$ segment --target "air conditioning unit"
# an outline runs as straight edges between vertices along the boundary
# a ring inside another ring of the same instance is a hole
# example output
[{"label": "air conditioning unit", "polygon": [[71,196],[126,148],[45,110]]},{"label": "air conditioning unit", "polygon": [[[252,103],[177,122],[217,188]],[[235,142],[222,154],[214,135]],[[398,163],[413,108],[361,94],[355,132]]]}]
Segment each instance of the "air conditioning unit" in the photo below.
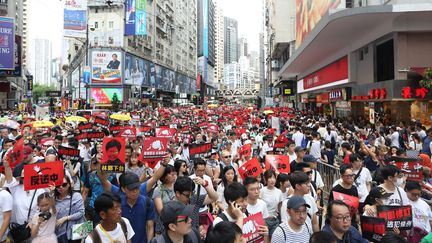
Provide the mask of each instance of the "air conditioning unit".
[{"label": "air conditioning unit", "polygon": [[271,67],[272,69],[276,69],[279,68],[279,60],[272,60],[271,63]]}]

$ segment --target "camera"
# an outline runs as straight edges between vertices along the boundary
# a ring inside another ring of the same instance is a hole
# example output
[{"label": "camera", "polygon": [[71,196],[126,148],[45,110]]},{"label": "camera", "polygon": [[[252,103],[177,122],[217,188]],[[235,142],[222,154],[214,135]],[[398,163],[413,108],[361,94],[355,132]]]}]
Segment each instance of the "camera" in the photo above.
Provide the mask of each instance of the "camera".
[{"label": "camera", "polygon": [[45,220],[49,220],[51,218],[52,214],[49,212],[43,212],[39,214],[39,217],[43,218]]}]

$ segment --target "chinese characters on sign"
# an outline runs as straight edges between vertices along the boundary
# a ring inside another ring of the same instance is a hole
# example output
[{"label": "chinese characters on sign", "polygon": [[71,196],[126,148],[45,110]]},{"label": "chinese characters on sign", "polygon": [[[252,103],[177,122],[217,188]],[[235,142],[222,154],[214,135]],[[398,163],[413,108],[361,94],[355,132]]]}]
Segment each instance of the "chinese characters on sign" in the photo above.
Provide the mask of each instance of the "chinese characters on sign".
[{"label": "chinese characters on sign", "polygon": [[402,88],[402,97],[406,99],[417,98],[424,99],[428,93],[428,89],[427,89],[424,87],[415,88],[414,91],[414,97],[412,90],[414,89],[409,86],[406,86]]},{"label": "chinese characters on sign", "polygon": [[405,230],[409,230],[413,227],[412,214],[412,209],[411,205],[407,205],[409,206],[378,206],[378,217],[386,220],[386,229],[389,230],[393,230],[394,227],[398,227],[400,231]]},{"label": "chinese characters on sign", "polygon": [[125,171],[125,139],[120,137],[119,138],[105,137],[103,140],[103,156],[101,166],[101,171],[118,172],[120,173]]},{"label": "chinese characters on sign", "polygon": [[261,174],[262,172],[262,168],[257,158],[253,158],[239,167],[238,171],[240,175],[242,178],[243,179],[247,177],[255,177]]},{"label": "chinese characters on sign", "polygon": [[265,224],[261,211],[259,213],[251,215],[244,219],[244,222],[242,230],[244,240],[248,243],[254,242],[255,243],[264,242],[264,240],[263,235],[259,234],[258,232],[259,226],[264,226]]},{"label": "chinese characters on sign", "polygon": [[369,95],[364,96],[360,95],[354,96],[353,95],[352,100],[371,100],[380,99],[378,100],[386,99],[387,95],[387,92],[385,88],[375,88],[377,89],[372,89],[369,91]]},{"label": "chinese characters on sign", "polygon": [[47,188],[54,183],[57,187],[64,183],[63,182],[64,175],[63,162],[59,161],[57,162],[52,162],[32,164],[24,165],[24,175],[25,173],[24,182],[24,190],[28,191],[29,190],[37,189],[42,188]]},{"label": "chinese characters on sign", "polygon": [[266,170],[268,170],[272,169],[280,172],[281,173],[290,173],[290,161],[289,156],[285,155],[266,155],[265,158]]},{"label": "chinese characters on sign", "polygon": [[381,242],[382,237],[385,233],[386,229],[385,225],[386,225],[385,219],[379,218],[369,217],[365,216],[361,216],[361,224],[362,234],[364,238],[370,241],[375,242]]}]

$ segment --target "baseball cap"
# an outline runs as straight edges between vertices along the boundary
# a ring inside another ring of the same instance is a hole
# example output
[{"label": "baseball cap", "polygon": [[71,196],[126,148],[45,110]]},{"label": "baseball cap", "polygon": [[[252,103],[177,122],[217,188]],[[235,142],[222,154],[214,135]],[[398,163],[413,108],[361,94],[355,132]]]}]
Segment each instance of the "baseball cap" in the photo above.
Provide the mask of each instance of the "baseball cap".
[{"label": "baseball cap", "polygon": [[138,187],[140,187],[141,183],[140,183],[138,175],[131,173],[126,172],[121,175],[119,179],[120,185],[121,187],[125,187],[129,190],[132,190]]},{"label": "baseball cap", "polygon": [[296,146],[298,147],[295,147],[295,152],[297,153],[301,151],[305,151],[306,149],[300,146]]},{"label": "baseball cap", "polygon": [[27,145],[28,146],[24,146],[23,152],[24,158],[25,158],[31,154],[32,152],[33,154],[33,149],[32,147]]},{"label": "baseball cap", "polygon": [[287,209],[298,209],[302,206],[304,206],[310,208],[310,207],[306,202],[304,198],[299,196],[293,196],[288,200],[287,205]]},{"label": "baseball cap", "polygon": [[312,162],[317,162],[317,159],[313,156],[308,154],[309,155],[305,155],[303,158],[303,162],[309,163]]},{"label": "baseball cap", "polygon": [[178,216],[183,216],[187,217],[191,215],[193,210],[193,206],[191,205],[186,205],[178,201],[171,201],[167,203],[166,203],[163,208],[161,212],[160,218],[164,225],[171,223],[175,223],[177,220]]},{"label": "baseball cap", "polygon": [[372,188],[367,197],[365,201],[370,201],[372,199],[386,198],[390,197],[393,193],[388,193],[384,188],[380,187],[376,187]]}]

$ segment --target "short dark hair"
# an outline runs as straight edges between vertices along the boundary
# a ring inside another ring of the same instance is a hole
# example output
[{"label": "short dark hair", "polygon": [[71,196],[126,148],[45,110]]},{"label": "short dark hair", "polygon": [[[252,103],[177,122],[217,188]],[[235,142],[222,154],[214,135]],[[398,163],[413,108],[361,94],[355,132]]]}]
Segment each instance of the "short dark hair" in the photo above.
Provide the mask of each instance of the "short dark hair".
[{"label": "short dark hair", "polygon": [[193,192],[195,187],[195,185],[192,179],[186,176],[181,176],[177,178],[175,183],[174,184],[174,192],[180,192],[178,193],[189,192],[187,191]]},{"label": "short dark hair", "polygon": [[329,224],[330,222],[331,217],[332,219],[333,214],[332,210],[334,205],[338,205],[347,207],[348,210],[350,210],[350,207],[344,202],[340,200],[336,200],[332,201],[328,204],[327,209],[326,220],[326,224]]},{"label": "short dark hair", "polygon": [[355,162],[360,159],[359,155],[354,153],[349,155],[349,160],[351,163]]},{"label": "short dark hair", "polygon": [[392,232],[387,232],[382,238],[380,242],[383,243],[407,243],[407,240],[401,236]]},{"label": "short dark hair", "polygon": [[97,198],[94,203],[94,209],[99,216],[100,212],[106,212],[114,206],[114,202],[116,202],[121,203],[121,199],[119,195],[109,192],[105,192],[100,195]]},{"label": "short dark hair", "polygon": [[267,170],[266,172],[265,170],[264,177],[266,181],[270,178],[273,177],[275,177],[276,180],[276,173],[272,170]]},{"label": "short dark hair", "polygon": [[343,142],[341,145],[341,148],[346,148],[344,149],[350,150],[351,149],[351,145],[347,142]]},{"label": "short dark hair", "polygon": [[391,176],[395,176],[397,174],[401,173],[401,170],[397,167],[393,165],[387,165],[381,168],[381,174],[383,179],[385,180],[389,178]]},{"label": "short dark hair", "polygon": [[303,162],[299,163],[297,163],[295,167],[295,171],[303,171],[303,168],[311,168],[310,164]]},{"label": "short dark hair", "polygon": [[279,190],[280,188],[282,183],[287,182],[285,181],[289,181],[289,175],[284,173],[280,173],[277,177],[276,182],[276,186]]},{"label": "short dark hair", "polygon": [[234,243],[237,235],[243,236],[242,235],[242,229],[236,224],[232,222],[227,221],[223,221],[214,226],[213,230],[209,231],[206,238],[205,243],[217,243],[221,242],[228,243]]},{"label": "short dark hair", "polygon": [[58,140],[62,141],[63,140],[63,136],[61,135],[56,135],[54,139],[54,140]]},{"label": "short dark hair", "polygon": [[165,168],[164,172],[160,179],[161,182],[164,183],[166,176],[172,172],[174,172],[175,171],[174,166],[173,166],[169,164],[165,167]]},{"label": "short dark hair", "polygon": [[202,165],[206,166],[207,164],[205,160],[201,158],[198,158],[194,159],[194,168],[196,169],[198,165]]},{"label": "short dark hair", "polygon": [[251,184],[258,183],[259,181],[254,177],[246,177],[243,181],[243,185],[246,187]]},{"label": "short dark hair", "polygon": [[340,170],[340,175],[341,175],[345,174],[346,170],[351,169],[352,169],[352,165],[350,164],[342,164],[340,167],[339,172]]},{"label": "short dark hair", "polygon": [[309,243],[319,243],[323,242],[330,243],[337,242],[337,240],[334,235],[329,232],[325,231],[320,231],[313,233],[311,236]]},{"label": "short dark hair", "polygon": [[237,199],[242,198],[246,198],[248,195],[248,193],[244,185],[241,184],[237,182],[233,182],[225,188],[224,193],[225,200],[227,203],[236,201]]},{"label": "short dark hair", "polygon": [[106,151],[107,150],[113,147],[116,147],[118,150],[119,152],[121,149],[121,144],[118,140],[114,139],[111,140],[107,143],[105,147],[106,147]]},{"label": "short dark hair", "polygon": [[309,181],[309,177],[305,172],[301,171],[295,171],[290,174],[289,182],[290,181],[292,187],[295,189],[296,185],[299,184],[303,184]]},{"label": "short dark hair", "polygon": [[7,138],[6,137],[3,141],[2,145],[3,147],[6,143],[10,143],[14,144],[16,142],[14,140]]},{"label": "short dark hair", "polygon": [[422,191],[420,190],[422,189],[420,183],[416,181],[407,180],[405,186],[405,191],[418,190]]}]

